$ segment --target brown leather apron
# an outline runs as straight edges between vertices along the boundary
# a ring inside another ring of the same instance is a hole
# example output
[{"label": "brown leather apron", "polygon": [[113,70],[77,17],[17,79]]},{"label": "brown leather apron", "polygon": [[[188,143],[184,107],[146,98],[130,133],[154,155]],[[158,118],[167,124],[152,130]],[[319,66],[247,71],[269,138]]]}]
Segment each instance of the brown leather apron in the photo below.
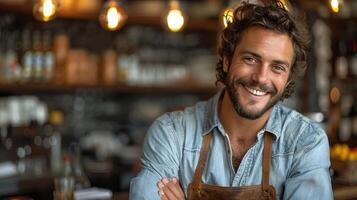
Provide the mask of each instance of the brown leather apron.
[{"label": "brown leather apron", "polygon": [[212,132],[204,136],[199,159],[198,165],[197,165],[193,180],[188,187],[188,200],[198,200],[202,199],[207,200],[217,200],[221,199],[228,200],[236,200],[240,199],[249,200],[258,200],[262,199],[267,200],[276,200],[276,195],[275,188],[271,185],[269,185],[269,173],[271,157],[271,153],[272,135],[268,132],[264,132],[264,148],[263,152],[262,173],[262,184],[258,185],[235,187],[227,187],[205,184],[201,182],[202,175],[205,165],[207,159],[207,155],[209,150],[210,141],[212,137]]}]

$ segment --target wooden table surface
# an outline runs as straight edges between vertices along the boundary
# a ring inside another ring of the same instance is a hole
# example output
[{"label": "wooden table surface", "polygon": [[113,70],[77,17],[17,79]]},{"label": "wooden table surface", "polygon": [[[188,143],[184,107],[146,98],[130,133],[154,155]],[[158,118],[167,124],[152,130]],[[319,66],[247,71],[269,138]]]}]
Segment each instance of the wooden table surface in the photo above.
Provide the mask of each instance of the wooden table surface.
[{"label": "wooden table surface", "polygon": [[333,187],[334,199],[337,200],[344,200],[348,199],[355,200],[357,199],[357,185],[339,185],[333,184],[334,189]]},{"label": "wooden table surface", "polygon": [[113,200],[128,200],[129,198],[129,194],[127,193],[114,193],[113,196]]}]

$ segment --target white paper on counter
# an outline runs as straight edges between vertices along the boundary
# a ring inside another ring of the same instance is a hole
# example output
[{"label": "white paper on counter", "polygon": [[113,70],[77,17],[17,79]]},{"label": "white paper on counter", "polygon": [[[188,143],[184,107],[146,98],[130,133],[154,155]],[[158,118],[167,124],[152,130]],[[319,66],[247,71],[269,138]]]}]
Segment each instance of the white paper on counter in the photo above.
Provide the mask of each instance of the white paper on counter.
[{"label": "white paper on counter", "polygon": [[89,188],[77,190],[74,193],[75,200],[105,200],[109,199],[108,200],[112,199],[112,191],[102,188],[92,187],[90,188]]},{"label": "white paper on counter", "polygon": [[0,163],[0,178],[2,178],[12,176],[17,174],[17,170],[16,166],[13,162],[7,161],[5,162]]}]

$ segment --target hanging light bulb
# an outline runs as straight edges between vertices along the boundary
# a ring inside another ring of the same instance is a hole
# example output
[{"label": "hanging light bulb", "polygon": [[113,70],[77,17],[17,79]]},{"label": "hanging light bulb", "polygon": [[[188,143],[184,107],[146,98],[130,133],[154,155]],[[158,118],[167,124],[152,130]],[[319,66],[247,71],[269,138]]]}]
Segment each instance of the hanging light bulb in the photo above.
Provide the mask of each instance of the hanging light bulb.
[{"label": "hanging light bulb", "polygon": [[233,21],[233,9],[231,8],[226,8],[223,13],[222,20],[224,28],[226,28],[228,25],[228,23],[232,23]]},{"label": "hanging light bulb", "polygon": [[119,30],[122,26],[123,27],[127,19],[127,15],[125,11],[119,4],[116,0],[110,0],[106,3],[105,3],[102,9],[101,13],[99,17],[100,24],[106,29],[113,31]]},{"label": "hanging light bulb", "polygon": [[58,8],[58,4],[56,0],[37,0],[33,7],[33,13],[36,19],[46,22],[50,20],[54,19],[57,13]]},{"label": "hanging light bulb", "polygon": [[280,1],[283,5],[286,10],[289,11],[290,11],[291,5],[289,1],[287,0],[280,0]]},{"label": "hanging light bulb", "polygon": [[338,13],[339,11],[339,1],[337,0],[331,0],[330,2],[331,8],[334,13]]},{"label": "hanging light bulb", "polygon": [[166,17],[166,19],[167,25],[170,31],[174,32],[178,32],[182,30],[184,26],[185,20],[184,14],[180,8],[180,5],[178,1],[176,0],[171,0],[169,6],[169,11]]}]

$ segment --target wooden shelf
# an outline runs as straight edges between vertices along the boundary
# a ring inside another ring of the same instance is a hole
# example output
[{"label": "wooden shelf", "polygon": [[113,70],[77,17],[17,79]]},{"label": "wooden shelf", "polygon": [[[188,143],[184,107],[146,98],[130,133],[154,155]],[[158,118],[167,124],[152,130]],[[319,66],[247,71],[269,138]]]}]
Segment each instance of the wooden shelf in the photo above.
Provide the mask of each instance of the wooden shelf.
[{"label": "wooden shelf", "polygon": [[172,93],[170,94],[179,93],[207,94],[214,94],[218,89],[214,87],[195,85],[191,85],[181,84],[169,86],[159,86],[155,85],[149,86],[133,86],[125,85],[121,84],[108,86],[106,85],[60,85],[40,83],[32,83],[30,84],[0,84],[0,93],[49,93],[68,92],[72,92],[78,90],[100,90],[105,92],[128,93]]}]

